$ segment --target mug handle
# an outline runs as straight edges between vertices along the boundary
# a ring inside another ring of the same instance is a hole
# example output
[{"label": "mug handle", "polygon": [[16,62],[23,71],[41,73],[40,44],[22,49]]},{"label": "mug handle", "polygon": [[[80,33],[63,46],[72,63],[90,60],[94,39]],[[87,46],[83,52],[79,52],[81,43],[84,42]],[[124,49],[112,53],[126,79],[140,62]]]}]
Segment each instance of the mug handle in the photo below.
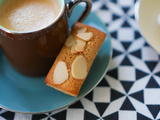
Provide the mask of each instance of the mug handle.
[{"label": "mug handle", "polygon": [[90,0],[71,0],[67,5],[68,10],[68,14],[69,18],[72,12],[74,7],[78,4],[82,2],[85,2],[86,3],[86,7],[84,11],[78,20],[78,22],[81,22],[86,18],[90,11],[92,6],[92,1]]}]

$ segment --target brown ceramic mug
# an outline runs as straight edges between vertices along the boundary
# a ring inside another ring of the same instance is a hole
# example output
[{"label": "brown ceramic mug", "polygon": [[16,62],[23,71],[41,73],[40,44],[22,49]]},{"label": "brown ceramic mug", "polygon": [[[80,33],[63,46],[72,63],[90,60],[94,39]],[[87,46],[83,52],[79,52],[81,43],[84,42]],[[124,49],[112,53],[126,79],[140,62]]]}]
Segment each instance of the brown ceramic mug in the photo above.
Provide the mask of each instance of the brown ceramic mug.
[{"label": "brown ceramic mug", "polygon": [[83,21],[88,14],[91,8],[91,0],[74,0],[70,1],[67,5],[64,0],[57,0],[60,2],[61,6],[61,11],[58,16],[54,21],[53,19],[53,23],[45,27],[45,28],[34,31],[28,32],[20,32],[12,31],[3,27],[0,25],[0,43],[3,50],[11,66],[17,71],[25,75],[32,76],[42,76],[47,74],[49,70],[65,41],[69,32],[68,22],[68,18],[70,15],[74,7],[75,6],[79,3],[84,2],[86,3],[86,8],[83,13],[80,17],[78,21]]}]

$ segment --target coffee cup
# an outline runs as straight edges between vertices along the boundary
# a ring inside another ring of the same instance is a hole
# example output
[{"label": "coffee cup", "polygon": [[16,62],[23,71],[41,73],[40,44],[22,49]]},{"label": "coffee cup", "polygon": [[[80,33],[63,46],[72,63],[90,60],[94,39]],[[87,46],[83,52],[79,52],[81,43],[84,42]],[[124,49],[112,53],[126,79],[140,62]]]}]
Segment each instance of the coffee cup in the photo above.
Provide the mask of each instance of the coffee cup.
[{"label": "coffee cup", "polygon": [[[91,0],[73,0],[68,3],[65,3],[65,0],[36,0],[38,1],[32,0],[0,0],[0,44],[10,64],[15,70],[24,75],[31,76],[43,76],[47,74],[50,68],[61,49],[69,33],[68,20],[71,14],[74,7],[78,4],[82,2],[86,2],[86,7],[84,11],[80,17],[77,21],[82,22],[88,14],[91,8]],[[59,5],[59,8],[55,7]]]},{"label": "coffee cup", "polygon": [[160,4],[160,0],[137,0],[135,7],[135,17],[139,26],[141,33],[152,48],[160,54],[160,39],[159,41],[160,35],[160,6],[159,8]]}]

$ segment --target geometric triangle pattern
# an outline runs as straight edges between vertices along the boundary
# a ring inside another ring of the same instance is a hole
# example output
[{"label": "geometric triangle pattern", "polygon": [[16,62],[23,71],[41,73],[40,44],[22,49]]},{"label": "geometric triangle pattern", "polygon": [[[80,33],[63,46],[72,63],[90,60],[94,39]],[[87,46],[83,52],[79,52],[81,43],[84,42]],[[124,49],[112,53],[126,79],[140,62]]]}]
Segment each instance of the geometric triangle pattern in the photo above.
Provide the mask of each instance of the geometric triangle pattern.
[{"label": "geometric triangle pattern", "polygon": [[135,20],[135,15],[133,15],[131,16],[129,17]]},{"label": "geometric triangle pattern", "polygon": [[144,46],[151,46],[146,42]]},{"label": "geometric triangle pattern", "polygon": [[149,118],[145,116],[144,116],[141,114],[137,113],[137,120],[153,120]]},{"label": "geometric triangle pattern", "polygon": [[87,95],[84,97],[91,101],[93,101],[93,91],[92,91]]},{"label": "geometric triangle pattern", "polygon": [[122,25],[121,27],[130,27],[130,25],[126,20]]},{"label": "geometric triangle pattern", "polygon": [[133,84],[135,82],[127,81],[121,81],[121,83],[123,86],[126,92],[127,94]]},{"label": "geometric triangle pattern", "polygon": [[95,103],[96,107],[99,112],[100,116],[102,116],[107,107],[108,107],[109,103]]},{"label": "geometric triangle pattern", "polygon": [[109,87],[109,85],[107,81],[103,78],[99,84],[96,86],[99,87],[97,86],[102,87]]},{"label": "geometric triangle pattern", "polygon": [[114,57],[118,56],[122,54],[122,52],[115,50],[113,50],[112,58],[113,57]]},{"label": "geometric triangle pattern", "polygon": [[32,119],[36,120],[34,119],[40,120],[38,119],[43,119],[49,117],[45,114],[40,114],[38,115],[34,115],[33,114]]},{"label": "geometric triangle pattern", "polygon": [[148,74],[143,71],[136,69],[136,80],[138,80],[148,75]]},{"label": "geometric triangle pattern", "polygon": [[109,71],[108,70],[107,75],[109,75],[115,78],[116,79],[118,79],[118,70],[116,69],[114,69]]},{"label": "geometric triangle pattern", "polygon": [[133,66],[131,62],[130,61],[127,56],[126,56],[120,65],[121,65],[125,66],[123,65],[129,66]]},{"label": "geometric triangle pattern", "polygon": [[141,38],[141,35],[139,31],[135,31],[134,34],[135,37],[134,38],[135,40]]},{"label": "geometric triangle pattern", "polygon": [[67,116],[66,112],[67,112],[65,109],[64,111],[56,113],[57,114],[49,115],[51,116],[50,119],[54,118],[58,120],[65,120],[66,118],[66,114]]},{"label": "geometric triangle pattern", "polygon": [[128,7],[122,7],[122,11],[123,9],[124,13],[127,13],[128,12],[130,8]]},{"label": "geometric triangle pattern", "polygon": [[131,42],[121,42],[121,43],[123,46],[125,50],[127,50],[131,44]]},{"label": "geometric triangle pattern", "polygon": [[110,35],[112,44],[112,59],[109,67],[106,73],[102,79],[95,88],[91,91],[83,98],[70,105],[63,109],[46,113],[36,114],[27,114],[11,112],[4,109],[0,107],[0,120],[160,120],[160,56],[149,44],[145,39],[141,33],[138,25],[135,19],[134,8],[135,4],[137,0],[92,0],[93,10],[104,23]]},{"label": "geometric triangle pattern", "polygon": [[130,54],[134,56],[139,58],[140,60],[142,58],[141,51],[142,50],[137,50],[130,53]]},{"label": "geometric triangle pattern", "polygon": [[100,117],[98,117],[95,115],[85,110],[84,115],[84,120],[95,120],[99,118]]},{"label": "geometric triangle pattern", "polygon": [[147,88],[159,88],[160,87],[156,81],[153,77],[151,77],[146,87]]},{"label": "geometric triangle pattern", "polygon": [[0,119],[1,117],[6,120],[10,119],[14,119],[15,114],[14,113],[9,111],[3,112],[2,113],[2,108],[0,111],[0,117],[1,115]]},{"label": "geometric triangle pattern", "polygon": [[111,0],[111,2],[115,3],[116,4],[117,4],[117,0]]},{"label": "geometric triangle pattern", "polygon": [[120,109],[121,110],[135,110],[135,109],[129,99],[128,100],[127,96]]},{"label": "geometric triangle pattern", "polygon": [[111,37],[115,38],[116,40],[117,36],[117,31],[114,31],[110,33]]},{"label": "geometric triangle pattern", "polygon": [[154,71],[153,70],[155,67],[157,63],[158,62],[149,62],[147,61],[145,62],[148,67],[150,70],[150,71]]},{"label": "geometric triangle pattern", "polygon": [[124,94],[120,93],[120,92],[113,89],[111,89],[111,101],[113,101],[119,99],[119,98],[124,96]]},{"label": "geometric triangle pattern", "polygon": [[75,103],[68,107],[71,108],[80,108],[78,109],[83,108],[84,108],[80,101],[79,101]]},{"label": "geometric triangle pattern", "polygon": [[103,10],[108,10],[108,7],[104,4],[103,4],[100,9]]},{"label": "geometric triangle pattern", "polygon": [[105,117],[103,117],[103,120],[118,120],[118,112],[117,112],[115,113],[114,113]]},{"label": "geometric triangle pattern", "polygon": [[131,96],[137,100],[143,103],[144,103],[144,98],[143,97],[144,93],[143,95],[143,90],[141,91],[139,91],[130,95]]},{"label": "geometric triangle pattern", "polygon": [[160,105],[147,105],[148,108],[152,114],[155,119],[156,119],[156,117],[160,111]]},{"label": "geometric triangle pattern", "polygon": [[158,72],[156,73],[154,74],[160,77],[160,72]]},{"label": "geometric triangle pattern", "polygon": [[112,20],[116,20],[120,18],[121,17],[115,14],[112,15]]}]

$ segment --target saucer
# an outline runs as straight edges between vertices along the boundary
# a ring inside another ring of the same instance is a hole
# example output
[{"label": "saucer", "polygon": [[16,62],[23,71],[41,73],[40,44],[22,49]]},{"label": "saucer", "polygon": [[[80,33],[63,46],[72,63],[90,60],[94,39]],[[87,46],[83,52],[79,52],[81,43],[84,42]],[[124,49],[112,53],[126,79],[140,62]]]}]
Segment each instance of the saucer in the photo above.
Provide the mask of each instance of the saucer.
[{"label": "saucer", "polygon": [[[106,27],[93,11],[92,11],[86,19],[85,19],[84,23],[97,28],[107,33],[108,35],[99,51],[98,55],[96,57],[89,73],[79,93],[78,97],[74,97],[67,95],[52,88],[46,85],[44,81],[45,77],[39,77],[37,78],[24,76],[16,72],[9,64],[1,48],[0,51],[0,107],[1,107],[8,110],[13,112],[28,113],[35,114],[53,111],[65,107],[74,103],[79,100],[93,90],[102,79],[104,76],[110,63],[112,54],[111,41],[107,29],[106,31]],[[72,26],[73,24],[77,19],[75,19],[79,17],[77,13],[81,13],[83,9],[81,6],[77,6],[73,11],[73,12],[70,19],[69,20],[69,26]]]},{"label": "saucer", "polygon": [[137,0],[136,4],[135,5],[135,17],[137,22],[139,26],[140,31],[143,36],[149,45],[156,51],[160,54],[160,48],[159,46],[160,42],[159,38],[160,36],[159,31],[160,33],[160,11],[159,7],[160,5],[160,1],[158,0],[154,0],[154,2],[151,0]]}]

